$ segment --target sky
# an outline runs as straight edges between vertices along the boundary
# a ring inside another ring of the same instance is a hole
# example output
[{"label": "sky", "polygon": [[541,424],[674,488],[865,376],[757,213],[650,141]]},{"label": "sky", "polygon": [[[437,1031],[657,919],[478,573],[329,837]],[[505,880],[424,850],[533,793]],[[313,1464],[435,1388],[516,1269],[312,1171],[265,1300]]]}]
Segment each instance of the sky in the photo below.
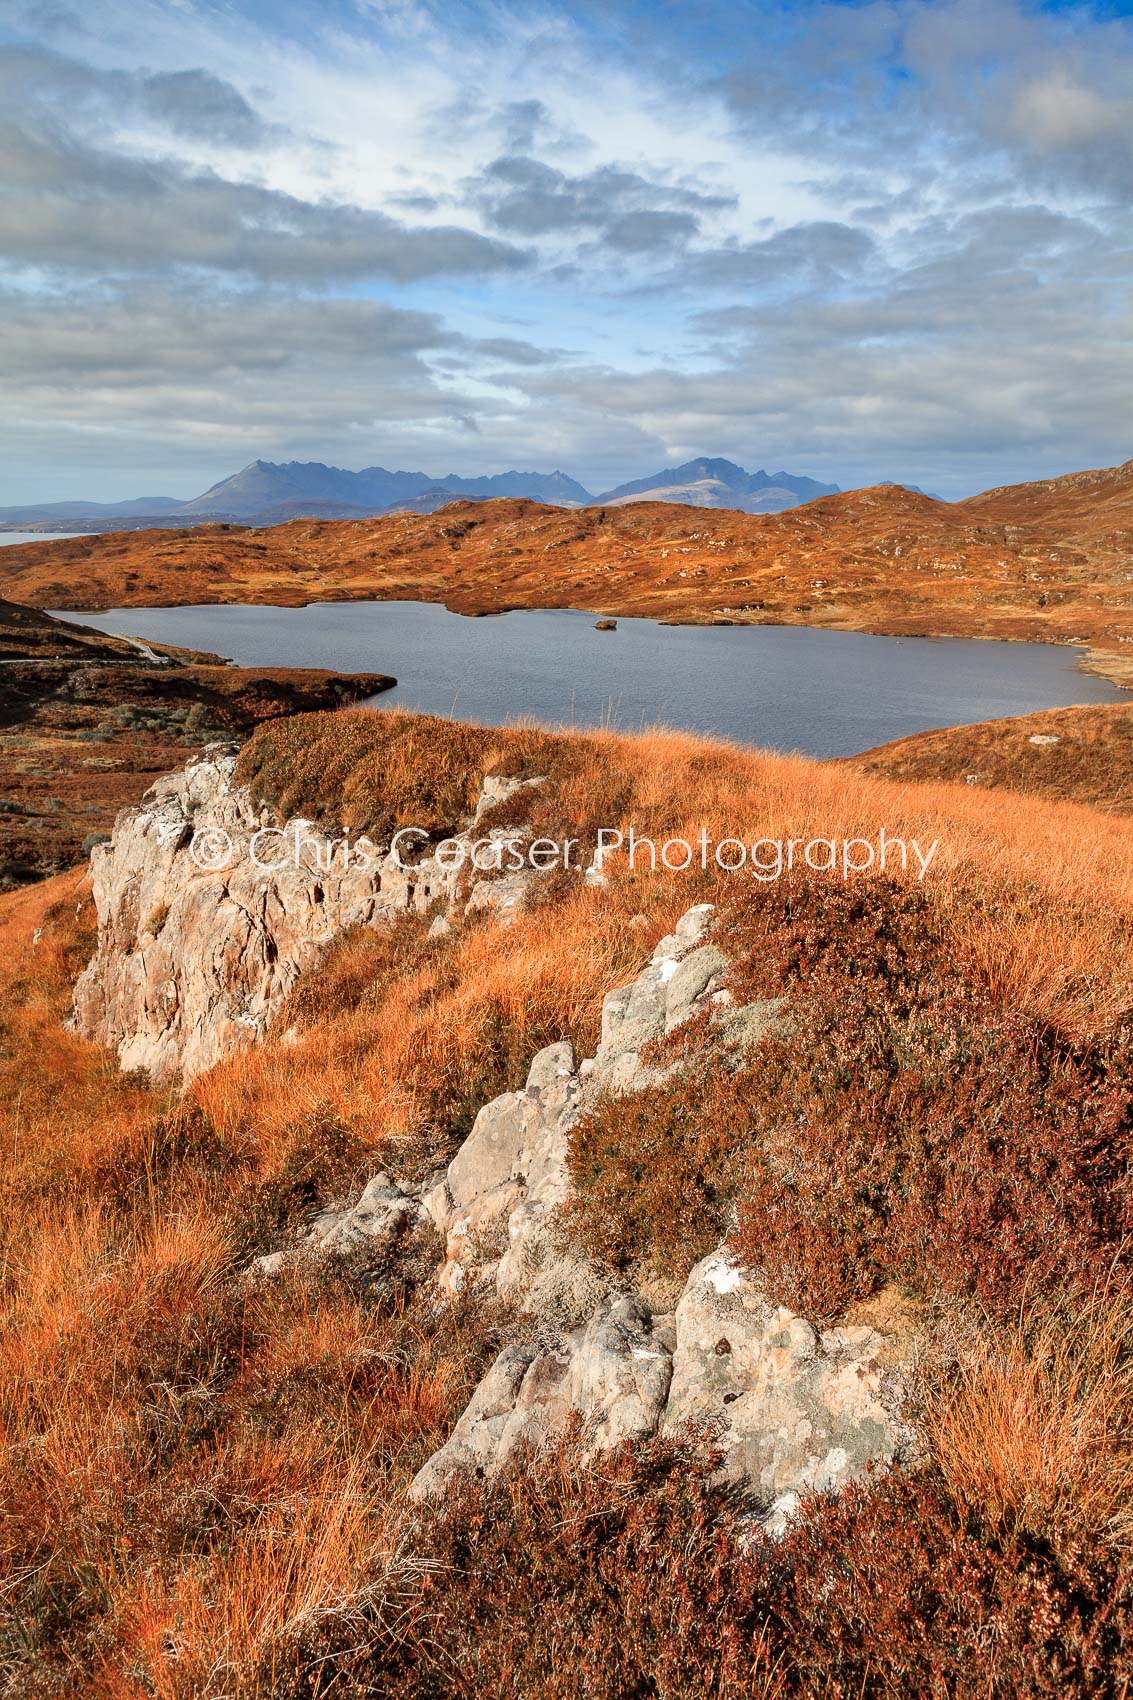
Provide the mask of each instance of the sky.
[{"label": "sky", "polygon": [[195,494],[255,458],[459,473],[563,469],[595,491],[701,454],[849,486],[895,479],[953,499],[993,485],[1125,461],[1133,452],[1133,6],[1021,5],[1015,0],[869,0],[848,4],[508,3],[504,0],[0,0],[0,503]]}]

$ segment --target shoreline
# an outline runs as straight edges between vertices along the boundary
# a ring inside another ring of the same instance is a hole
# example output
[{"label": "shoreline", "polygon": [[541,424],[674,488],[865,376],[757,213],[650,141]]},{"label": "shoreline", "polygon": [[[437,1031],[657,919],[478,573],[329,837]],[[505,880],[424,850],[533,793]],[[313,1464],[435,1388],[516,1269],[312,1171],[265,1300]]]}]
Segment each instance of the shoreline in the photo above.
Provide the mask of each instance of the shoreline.
[{"label": "shoreline", "polygon": [[302,599],[254,596],[249,598],[226,597],[209,601],[173,599],[142,603],[94,602],[78,607],[44,609],[55,618],[78,621],[83,614],[183,608],[271,608],[300,610],[325,605],[376,604],[387,602],[411,602],[443,607],[448,613],[470,619],[492,619],[515,613],[573,613],[591,618],[645,619],[664,627],[739,629],[798,629],[897,639],[937,641],[975,641],[1046,645],[1081,651],[1074,662],[1077,671],[1101,679],[1123,691],[1133,692],[1133,643],[1127,655],[1099,646],[1096,639],[1031,633],[1013,634],[982,630],[910,630],[898,619],[891,626],[880,621],[851,625],[807,619],[745,619],[702,617],[694,610],[685,615],[662,615],[619,606],[616,610],[607,607],[558,604],[505,603],[498,606],[471,607],[457,605],[442,596],[369,594],[349,595],[326,594]]}]

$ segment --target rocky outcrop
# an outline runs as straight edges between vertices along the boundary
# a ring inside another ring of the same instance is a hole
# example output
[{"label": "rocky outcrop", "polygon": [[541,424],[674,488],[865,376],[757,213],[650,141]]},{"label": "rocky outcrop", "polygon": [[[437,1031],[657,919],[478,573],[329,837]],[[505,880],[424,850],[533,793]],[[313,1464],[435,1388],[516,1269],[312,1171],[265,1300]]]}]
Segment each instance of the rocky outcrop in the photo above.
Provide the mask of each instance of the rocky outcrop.
[{"label": "rocky outcrop", "polygon": [[595,1056],[577,1067],[572,1047],[564,1042],[547,1047],[534,1058],[524,1090],[499,1097],[481,1108],[467,1140],[424,1201],[446,1245],[440,1284],[455,1291],[469,1278],[493,1279],[501,1294],[531,1312],[570,1325],[585,1319],[611,1290],[610,1278],[557,1242],[551,1231],[553,1212],[567,1195],[567,1136],[574,1121],[604,1093],[628,1091],[658,1077],[642,1060],[643,1047],[704,1007],[727,1011],[731,1000],[721,981],[726,959],[716,945],[701,943],[714,915],[710,904],[688,910],[674,934],[662,939],[649,964],[633,982],[610,992],[603,1003],[601,1041]]},{"label": "rocky outcrop", "polygon": [[398,1184],[382,1171],[371,1178],[355,1204],[341,1210],[327,1209],[320,1212],[294,1246],[283,1248],[256,1259],[251,1272],[252,1280],[274,1276],[290,1261],[305,1254],[345,1256],[361,1249],[371,1252],[382,1246],[392,1247],[407,1230],[432,1222],[421,1201],[419,1187]]},{"label": "rocky outcrop", "polygon": [[766,1298],[755,1272],[741,1267],[723,1246],[693,1269],[673,1315],[655,1315],[640,1297],[626,1294],[602,1304],[587,1322],[548,1346],[522,1344],[505,1348],[481,1383],[446,1444],[422,1467],[411,1488],[412,1498],[431,1498],[457,1469],[491,1474],[519,1447],[539,1447],[563,1433],[572,1418],[580,1423],[582,1443],[591,1450],[690,1428],[705,1436],[722,1458],[718,1473],[748,1496],[768,1533],[781,1533],[804,1493],[838,1489],[871,1464],[887,1463],[914,1447],[914,1436],[901,1417],[902,1387],[889,1339],[869,1326],[834,1328],[819,1334],[802,1318]]},{"label": "rocky outcrop", "polygon": [[592,1446],[607,1446],[653,1434],[662,1420],[672,1372],[672,1345],[663,1322],[655,1325],[646,1306],[628,1295],[599,1310],[584,1326],[550,1349],[524,1344],[506,1347],[483,1379],[446,1445],[427,1462],[412,1483],[411,1496],[419,1501],[438,1492],[455,1470],[473,1469],[485,1474],[499,1468],[516,1448],[542,1445],[562,1433],[573,1414],[583,1420],[586,1440]]},{"label": "rocky outcrop", "polygon": [[[757,1271],[739,1266],[724,1245],[692,1270],[672,1312],[657,1313],[625,1278],[594,1263],[563,1237],[558,1208],[569,1194],[568,1141],[573,1124],[605,1095],[635,1092],[688,1063],[646,1057],[650,1043],[701,1013],[724,1051],[756,1045],[784,1017],[777,1001],[737,1006],[727,985],[727,958],[712,934],[713,909],[703,904],[685,913],[636,978],[605,996],[596,1054],[580,1062],[567,1041],[536,1054],[523,1087],[486,1103],[446,1170],[420,1185],[382,1172],[348,1208],[321,1212],[296,1242],[260,1260],[248,1278],[266,1280],[293,1256],[364,1253],[383,1269],[396,1265],[398,1247],[411,1235],[415,1258],[436,1233],[438,1292],[491,1290],[515,1308],[520,1338],[500,1353],[446,1442],[421,1470],[410,1492],[428,1498],[458,1469],[494,1472],[519,1448],[543,1446],[576,1424],[590,1450],[691,1426],[712,1440],[723,1476],[746,1491],[768,1529],[780,1529],[805,1491],[838,1487],[874,1460],[889,1460],[909,1444],[887,1340],[872,1326],[842,1326],[820,1332],[764,1293]],[[235,749],[215,745],[119,816],[113,841],[92,856],[99,950],[75,990],[76,1020],[82,1032],[116,1046],[123,1064],[161,1075],[195,1072],[264,1031],[302,971],[341,929],[437,909],[436,928],[474,907],[514,908],[537,873],[471,881],[429,854],[408,869],[381,846],[359,861],[336,854],[341,844],[301,820],[280,829],[234,781]],[[495,779],[486,784],[466,838],[498,817],[517,782]],[[256,835],[266,830],[285,855],[252,855]]]},{"label": "rocky outcrop", "polygon": [[889,1461],[913,1441],[900,1415],[901,1391],[886,1339],[870,1326],[817,1330],[763,1293],[757,1272],[736,1264],[724,1246],[692,1270],[673,1314],[654,1314],[644,1299],[572,1249],[555,1233],[553,1212],[568,1191],[567,1139],[571,1125],[601,1094],[636,1091],[661,1073],[641,1057],[649,1042],[705,1009],[725,1047],[751,1046],[783,1019],[778,1001],[736,1007],[725,984],[727,960],[708,934],[714,913],[706,904],[686,913],[636,980],[606,995],[599,1049],[578,1068],[569,1045],[551,1045],[534,1059],[525,1089],[487,1104],[447,1172],[422,1201],[445,1240],[439,1280],[451,1290],[470,1279],[489,1282],[551,1332],[542,1344],[519,1343],[500,1353],[447,1442],[423,1467],[410,1490],[416,1499],[434,1495],[456,1469],[497,1470],[518,1447],[541,1446],[578,1421],[584,1444],[594,1449],[693,1425],[722,1454],[721,1473],[755,1500],[765,1528],[778,1533],[804,1492],[839,1487],[872,1461]]},{"label": "rocky outcrop", "polygon": [[[74,1022],[80,1034],[114,1048],[124,1069],[143,1069],[157,1079],[194,1075],[264,1033],[298,978],[337,934],[354,925],[382,925],[407,912],[495,909],[505,914],[520,905],[537,871],[527,867],[501,877],[478,877],[465,895],[455,856],[444,869],[428,854],[409,868],[385,846],[331,837],[306,820],[277,824],[234,779],[236,746],[212,745],[180,771],[156,781],[140,804],[119,813],[112,840],[91,852],[91,875],[99,928],[97,952],[75,988]],[[481,805],[495,805],[521,788],[515,780],[488,780]],[[498,827],[484,837],[509,838],[515,830]],[[471,846],[471,833],[457,835]]]},{"label": "rocky outcrop", "polygon": [[[726,959],[709,934],[714,912],[706,904],[686,913],[635,980],[606,995],[599,1050],[579,1066],[569,1043],[551,1044],[534,1058],[524,1087],[483,1106],[468,1137],[446,1170],[423,1193],[402,1191],[380,1176],[359,1202],[369,1235],[393,1232],[395,1223],[428,1216],[441,1236],[438,1284],[450,1294],[471,1284],[495,1290],[527,1317],[533,1337],[505,1347],[487,1373],[445,1445],[421,1469],[410,1491],[415,1499],[431,1497],[457,1470],[497,1471],[518,1448],[543,1446],[577,1422],[589,1450],[691,1427],[708,1437],[721,1458],[720,1473],[752,1499],[765,1528],[780,1531],[804,1492],[838,1488],[872,1462],[889,1461],[913,1442],[900,1414],[901,1388],[888,1339],[872,1326],[846,1326],[820,1331],[763,1293],[758,1272],[739,1265],[723,1246],[692,1269],[673,1313],[657,1314],[623,1279],[591,1262],[557,1230],[555,1211],[568,1194],[568,1136],[574,1121],[604,1094],[633,1092],[662,1074],[641,1056],[648,1043],[704,1010],[725,1047],[755,1045],[783,1016],[777,1002],[736,1007],[726,987]],[[309,1236],[311,1250],[335,1249],[328,1229]]]}]

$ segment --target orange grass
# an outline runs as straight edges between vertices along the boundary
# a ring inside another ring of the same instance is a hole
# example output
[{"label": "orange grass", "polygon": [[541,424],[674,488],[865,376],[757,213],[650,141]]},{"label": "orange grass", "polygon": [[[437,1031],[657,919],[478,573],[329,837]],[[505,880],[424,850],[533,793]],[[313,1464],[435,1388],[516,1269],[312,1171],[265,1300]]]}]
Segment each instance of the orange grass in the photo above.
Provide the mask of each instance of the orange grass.
[{"label": "orange grass", "polygon": [[[788,839],[892,837],[939,847],[924,884],[947,906],[960,885],[1018,886],[1018,900],[983,917],[965,901],[957,920],[966,947],[1000,1001],[1075,1032],[1098,1030],[1133,1008],[1133,824],[1082,807],[979,794],[964,785],[898,785],[796,757],[772,757],[662,729],[635,735],[510,733],[460,727],[459,748],[482,771],[519,765],[551,774],[550,783],[524,797],[536,832],[560,838],[579,832],[579,821],[663,840]],[[600,894],[575,886],[551,908],[523,914],[508,928],[489,923],[464,929],[444,945],[432,943],[390,974],[383,944],[365,933],[344,942],[304,989],[297,1044],[283,1045],[286,1018],[263,1047],[222,1064],[194,1085],[192,1099],[228,1137],[254,1130],[257,1147],[271,1167],[299,1118],[331,1114],[396,1158],[436,1113],[435,1083],[447,1080],[451,1098],[487,1096],[520,1083],[524,1063],[540,1045],[565,1035],[592,1047],[603,993],[638,970],[677,915],[694,902],[754,888],[749,875],[651,872],[644,852],[631,877],[623,851],[608,860],[611,887]],[[288,779],[288,807],[348,812],[357,832],[364,789],[382,784],[372,764],[371,743],[389,744],[388,715],[311,716],[260,729],[244,761],[292,771],[274,742],[301,740],[306,789]],[[411,749],[424,767],[453,734],[447,722],[417,720]],[[399,741],[393,794],[404,808],[413,793],[404,740]],[[491,1032],[509,1033],[510,1059],[492,1061]]]},{"label": "orange grass", "polygon": [[1126,1546],[1133,1540],[1133,1311],[1127,1286],[1116,1281],[1099,1285],[1090,1299],[1065,1317],[1025,1302],[1010,1327],[984,1327],[962,1351],[953,1374],[937,1382],[928,1399],[924,1428],[955,1502],[1009,1534],[1099,1539]]},{"label": "orange grass", "polygon": [[[375,1306],[347,1271],[300,1267],[253,1295],[239,1281],[250,1254],[279,1242],[307,1198],[277,1190],[323,1140],[351,1170],[314,1175],[319,1200],[383,1162],[421,1171],[447,1155],[483,1100],[520,1081],[536,1049],[565,1035],[592,1050],[603,993],[636,972],[685,906],[735,889],[735,880],[629,872],[615,858],[605,892],[558,884],[507,927],[485,919],[430,941],[422,920],[345,938],[305,980],[268,1041],[211,1071],[179,1102],[117,1073],[110,1059],[63,1030],[71,982],[92,946],[89,893],[75,874],[0,900],[0,1199],[4,1212],[0,1321],[0,1677],[14,1693],[183,1696],[283,1692],[292,1641],[322,1613],[393,1612],[407,1579],[400,1494],[412,1471],[446,1435],[493,1347],[493,1321],[412,1299]],[[1128,933],[1133,914],[1133,825],[1081,808],[939,784],[908,787],[809,762],[710,745],[681,733],[548,735],[461,731],[469,772],[440,763],[432,794],[441,819],[493,763],[551,775],[530,797],[538,831],[575,833],[580,822],[673,837],[873,837],[878,829],[940,845],[929,882],[942,907],[975,884],[1018,893],[1014,903],[955,910],[995,998],[1058,1025],[1107,1028],[1131,1007]],[[990,1459],[994,1437],[1037,1424],[1026,1458],[1081,1459],[1077,1493],[1100,1454],[1042,1430],[1043,1400],[1076,1400],[1080,1434],[1094,1434],[1118,1383],[1104,1367],[1080,1373],[1032,1331],[1013,1357],[980,1359],[937,1444],[955,1459],[955,1479],[1019,1517],[1019,1469]],[[335,742],[334,787],[359,805],[384,783],[381,764],[364,765],[373,716],[350,714],[289,722],[288,739],[307,740],[306,771],[327,776],[320,740]],[[432,762],[433,723],[422,722],[399,757],[383,807],[409,808],[418,766]],[[1109,1528],[1119,1475],[1105,1467],[1086,1521]],[[1062,1515],[1050,1469],[1039,1492]]]},{"label": "orange grass", "polygon": [[388,1572],[394,1598],[402,1581],[396,1558],[405,1483],[447,1434],[485,1364],[492,1318],[407,1301],[378,1309],[343,1275],[302,1266],[254,1293],[241,1285],[249,1234],[259,1187],[254,1149],[230,1153],[143,1083],[121,1079],[103,1054],[61,1030],[70,981],[89,949],[74,875],[0,901],[0,1045],[3,1223],[0,1245],[0,1686],[14,1694],[194,1695],[272,1692],[271,1665],[319,1612],[344,1613]]}]

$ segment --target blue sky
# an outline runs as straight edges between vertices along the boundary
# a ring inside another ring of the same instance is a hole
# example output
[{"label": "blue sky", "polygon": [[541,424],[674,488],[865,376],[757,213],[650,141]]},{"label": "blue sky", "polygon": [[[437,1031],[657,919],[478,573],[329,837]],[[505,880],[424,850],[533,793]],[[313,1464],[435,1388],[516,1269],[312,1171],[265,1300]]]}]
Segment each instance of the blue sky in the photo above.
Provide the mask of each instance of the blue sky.
[{"label": "blue sky", "polygon": [[0,502],[195,493],[255,456],[473,473],[560,466],[595,490],[702,452],[851,485],[897,477],[947,495],[1129,458],[1133,381],[1133,24],[1128,6],[1022,6],[1011,0],[870,0],[867,4],[423,5],[404,0],[160,0],[0,0],[0,380],[4,385]]}]

